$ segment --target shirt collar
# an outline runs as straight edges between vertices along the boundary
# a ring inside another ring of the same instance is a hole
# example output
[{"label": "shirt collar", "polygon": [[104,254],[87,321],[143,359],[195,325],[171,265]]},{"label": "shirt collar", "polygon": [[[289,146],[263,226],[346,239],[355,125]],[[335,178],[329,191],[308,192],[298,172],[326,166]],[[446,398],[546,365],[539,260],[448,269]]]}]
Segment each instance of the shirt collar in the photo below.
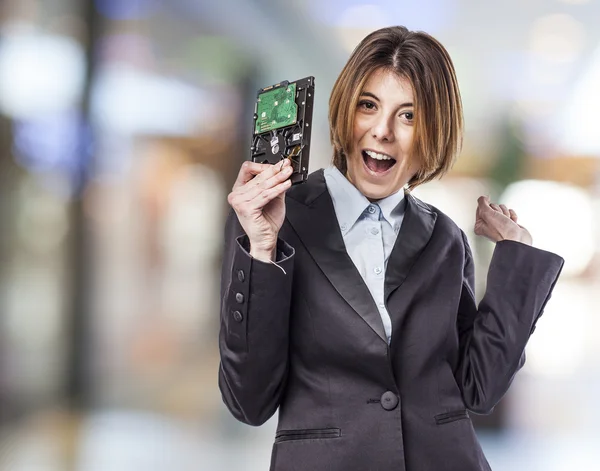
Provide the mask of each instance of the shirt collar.
[{"label": "shirt collar", "polygon": [[377,202],[381,209],[383,217],[394,227],[394,224],[398,218],[403,215],[405,206],[404,201],[405,196],[403,187],[400,190],[393,194],[389,196],[378,201]]},{"label": "shirt collar", "polygon": [[[365,210],[372,203],[334,166],[330,166],[324,170],[324,174],[328,190],[332,199],[334,208],[342,234],[346,234],[352,227]],[[390,224],[393,228],[398,217],[402,215],[404,210],[404,204],[400,204],[404,201],[404,189],[402,188],[395,193],[375,202],[381,209],[382,215]]]}]

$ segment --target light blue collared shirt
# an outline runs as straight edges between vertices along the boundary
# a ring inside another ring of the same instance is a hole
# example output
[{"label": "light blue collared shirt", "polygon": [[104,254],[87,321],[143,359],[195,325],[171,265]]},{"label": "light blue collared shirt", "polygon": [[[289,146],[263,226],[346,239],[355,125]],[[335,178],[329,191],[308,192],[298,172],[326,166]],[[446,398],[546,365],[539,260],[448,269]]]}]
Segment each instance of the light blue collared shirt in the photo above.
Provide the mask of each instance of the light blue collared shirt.
[{"label": "light blue collared shirt", "polygon": [[403,189],[387,197],[372,203],[353,185],[346,178],[336,167],[332,166],[324,169],[324,175],[327,187],[332,199],[338,223],[341,231],[347,252],[364,280],[378,308],[389,344],[391,342],[392,330],[391,320],[384,302],[384,289],[385,271],[389,257],[395,242],[403,220],[405,207]]}]

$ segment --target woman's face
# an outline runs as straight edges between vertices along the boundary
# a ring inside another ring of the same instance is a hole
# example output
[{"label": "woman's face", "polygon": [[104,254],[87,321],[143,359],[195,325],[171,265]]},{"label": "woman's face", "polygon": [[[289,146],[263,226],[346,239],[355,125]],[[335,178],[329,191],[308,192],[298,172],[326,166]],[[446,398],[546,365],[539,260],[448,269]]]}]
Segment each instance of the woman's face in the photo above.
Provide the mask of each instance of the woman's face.
[{"label": "woman's face", "polygon": [[347,157],[347,177],[361,193],[371,200],[382,199],[400,190],[416,173],[419,169],[418,163],[413,161],[410,154],[413,137],[413,117],[414,103],[412,86],[407,79],[398,77],[395,73],[382,69],[377,69],[369,77],[360,95],[354,120],[353,137],[353,152]]}]

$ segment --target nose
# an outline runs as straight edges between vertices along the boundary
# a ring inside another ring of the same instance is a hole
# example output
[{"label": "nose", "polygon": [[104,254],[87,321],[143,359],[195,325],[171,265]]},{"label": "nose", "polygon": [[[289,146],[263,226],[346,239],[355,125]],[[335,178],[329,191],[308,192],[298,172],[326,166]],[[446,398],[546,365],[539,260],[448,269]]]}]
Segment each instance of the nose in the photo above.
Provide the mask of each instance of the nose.
[{"label": "nose", "polygon": [[373,124],[371,131],[372,133],[372,137],[379,141],[386,142],[390,142],[394,140],[394,132],[393,127],[391,124],[391,118],[382,114],[381,114]]}]

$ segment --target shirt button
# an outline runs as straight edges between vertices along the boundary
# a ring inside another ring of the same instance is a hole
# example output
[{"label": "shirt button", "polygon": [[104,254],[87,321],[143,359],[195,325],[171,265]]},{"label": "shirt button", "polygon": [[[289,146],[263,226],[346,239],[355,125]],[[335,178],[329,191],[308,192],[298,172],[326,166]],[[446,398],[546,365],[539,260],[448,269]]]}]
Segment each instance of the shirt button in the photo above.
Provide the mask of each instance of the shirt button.
[{"label": "shirt button", "polygon": [[237,302],[241,304],[244,302],[244,295],[241,293],[236,293],[235,297]]},{"label": "shirt button", "polygon": [[377,235],[379,233],[379,229],[374,227],[369,231],[374,235]]},{"label": "shirt button", "polygon": [[239,323],[242,322],[243,318],[243,316],[241,312],[239,311],[234,311],[233,313],[233,317],[235,321]]},{"label": "shirt button", "polygon": [[241,282],[243,282],[245,278],[245,275],[243,270],[239,270],[237,273],[238,280]]},{"label": "shirt button", "polygon": [[376,207],[372,205],[371,204],[368,208],[368,212],[371,214],[374,214],[376,211]]},{"label": "shirt button", "polygon": [[382,272],[382,271],[381,267],[375,267],[374,269],[374,273],[378,275]]},{"label": "shirt button", "polygon": [[383,308],[381,309],[385,308],[385,304],[383,303],[379,303],[379,308]]},{"label": "shirt button", "polygon": [[347,229],[347,225],[345,223],[341,225],[341,230],[344,231]]}]

